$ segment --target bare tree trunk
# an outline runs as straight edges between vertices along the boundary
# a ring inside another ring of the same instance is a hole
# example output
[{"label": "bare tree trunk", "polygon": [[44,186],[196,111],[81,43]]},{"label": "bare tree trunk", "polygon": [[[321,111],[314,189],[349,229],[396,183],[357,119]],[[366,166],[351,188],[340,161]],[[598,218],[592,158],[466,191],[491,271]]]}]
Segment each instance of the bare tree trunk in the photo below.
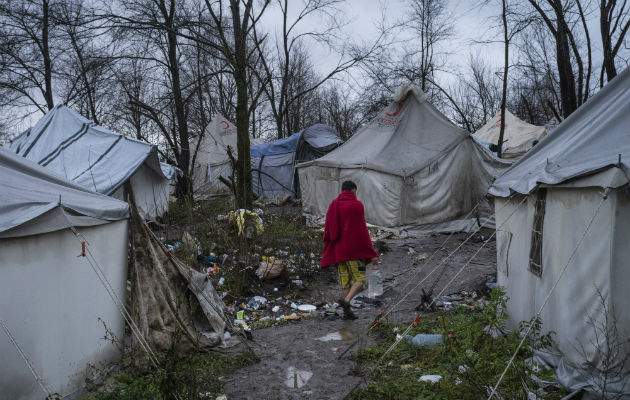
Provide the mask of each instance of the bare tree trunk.
[{"label": "bare tree trunk", "polygon": [[[68,26],[68,33],[69,37],[78,59],[81,71],[80,72],[85,88],[88,101],[88,105],[92,120],[97,124],[100,124],[97,117],[92,87],[87,76],[87,72],[82,50],[80,49],[77,38],[74,31],[72,26]],[[70,21],[65,21],[69,24],[73,23]]]},{"label": "bare tree trunk", "polygon": [[[627,6],[627,1],[624,0],[617,10],[617,0],[601,0],[600,5],[600,26],[603,54],[603,58],[600,76],[600,87],[604,86],[604,72],[608,81],[612,80],[617,74],[615,63],[615,58],[624,41],[627,34],[630,29],[630,11]],[[616,32],[620,32],[615,43],[612,42]]]},{"label": "bare tree trunk", "polygon": [[[238,158],[236,168],[237,198],[238,208],[250,209],[253,203],[252,185],[251,162],[249,131],[249,115],[248,102],[247,73],[246,28],[245,26],[249,13],[246,9],[244,20],[244,24],[241,24],[240,7],[239,0],[230,0],[230,4],[232,15],[234,43],[235,47],[234,57],[235,61],[234,70],[234,77],[237,90],[236,118],[237,134],[237,152]],[[248,0],[246,8],[251,9],[253,0]]]},{"label": "bare tree trunk", "polygon": [[[560,101],[562,109],[562,113],[565,118],[577,109],[578,103],[577,99],[575,78],[571,62],[571,54],[569,44],[569,37],[571,33],[564,17],[564,12],[563,5],[561,0],[548,0],[549,5],[553,8],[557,23],[556,27],[549,17],[541,7],[536,0],[529,0],[530,3],[541,16],[550,31],[555,38],[556,54],[560,91]],[[575,53],[576,60],[580,55]]]},{"label": "bare tree trunk", "polygon": [[192,184],[190,162],[189,135],[184,102],[182,94],[179,66],[179,61],[177,55],[177,35],[174,24],[175,16],[175,4],[176,0],[171,0],[168,11],[164,0],[161,0],[159,6],[162,13],[167,30],[168,51],[168,66],[171,77],[173,98],[175,109],[175,115],[177,123],[177,133],[180,147],[178,163],[181,170],[184,171],[184,176],[179,178],[176,190],[177,198],[184,198],[192,196]]},{"label": "bare tree trunk", "polygon": [[577,109],[577,103],[575,83],[575,78],[571,62],[571,57],[568,37],[569,29],[564,18],[561,1],[556,0],[555,12],[558,23],[556,41],[557,61],[559,72],[559,76],[561,95],[562,112],[564,117],[568,117],[571,113]]},{"label": "bare tree trunk", "polygon": [[49,48],[49,25],[50,21],[49,10],[49,0],[42,0],[42,9],[43,13],[42,22],[42,53],[44,60],[44,68],[45,90],[43,94],[49,111],[54,107],[52,84],[52,65]]},{"label": "bare tree trunk", "polygon": [[506,0],[502,0],[502,18],[504,33],[504,60],[503,83],[502,89],[501,110],[501,120],[497,151],[497,157],[502,158],[502,148],[505,130],[506,99],[507,97],[507,83],[509,64],[509,39],[508,35],[507,12],[507,7]]}]

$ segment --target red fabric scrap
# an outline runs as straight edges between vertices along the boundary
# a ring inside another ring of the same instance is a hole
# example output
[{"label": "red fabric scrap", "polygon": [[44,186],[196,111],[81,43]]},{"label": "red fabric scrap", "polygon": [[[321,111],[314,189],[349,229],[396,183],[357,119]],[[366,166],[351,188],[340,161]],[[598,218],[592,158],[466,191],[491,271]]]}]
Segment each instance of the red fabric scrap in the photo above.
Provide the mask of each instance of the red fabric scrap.
[{"label": "red fabric scrap", "polygon": [[322,269],[343,261],[354,260],[368,260],[379,257],[373,247],[365,221],[363,205],[352,191],[344,191],[330,204],[326,216],[324,234],[324,246],[321,264]]}]

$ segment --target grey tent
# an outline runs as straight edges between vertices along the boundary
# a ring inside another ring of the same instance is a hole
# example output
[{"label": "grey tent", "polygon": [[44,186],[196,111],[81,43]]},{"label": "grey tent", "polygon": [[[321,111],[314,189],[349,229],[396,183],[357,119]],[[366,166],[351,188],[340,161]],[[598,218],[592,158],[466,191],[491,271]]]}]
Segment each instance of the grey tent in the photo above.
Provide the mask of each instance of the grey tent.
[{"label": "grey tent", "polygon": [[[103,367],[120,359],[122,352],[119,346],[125,335],[125,320],[121,314],[126,306],[136,327],[131,342],[133,360],[139,367],[147,364],[146,343],[154,351],[182,351],[225,344],[224,332],[226,328],[223,304],[206,275],[188,267],[167,251],[131,206],[133,229],[129,229],[130,206],[126,203],[89,190],[27,159],[0,148],[0,232],[0,352],[0,393],[7,398],[19,400],[45,397],[18,350],[19,346],[43,381],[47,391],[66,396],[85,386],[86,379],[93,379],[91,366]],[[4,332],[6,326],[18,346]],[[133,255],[130,259],[128,247],[131,240]],[[139,334],[147,342],[140,345]]]},{"label": "grey tent", "polygon": [[[515,116],[507,110],[505,110],[504,139],[503,137],[502,153],[504,158],[516,158],[522,156],[546,135],[547,131],[545,126],[537,126],[529,124]],[[483,126],[475,132],[473,137],[486,146],[492,145],[496,146],[499,140],[501,123],[501,113],[500,111]]]},{"label": "grey tent", "polygon": [[[304,212],[320,217],[325,215],[330,202],[339,194],[342,181],[353,180],[359,186],[358,197],[364,204],[367,222],[384,227],[418,226],[422,229],[434,230],[465,229],[469,222],[460,223],[454,222],[464,218],[485,195],[492,180],[512,163],[497,158],[481,145],[473,140],[470,134],[455,126],[442,114],[426,100],[421,90],[411,84],[400,88],[394,100],[373,119],[340,147],[319,159],[298,166]],[[489,205],[475,209],[473,217],[490,215]]]},{"label": "grey tent", "polygon": [[[229,179],[234,173],[228,153],[229,147],[233,156],[237,159],[237,128],[228,120],[219,114],[217,114],[206,128],[203,136],[191,142],[198,146],[195,162],[193,181],[193,186],[195,198],[204,199],[216,196],[231,194],[230,189],[218,177]],[[253,145],[263,143],[261,139],[250,137],[250,144]]]},{"label": "grey tent", "polygon": [[144,217],[154,218],[167,211],[170,191],[169,180],[165,174],[170,171],[173,178],[172,167],[164,165],[164,172],[158,159],[156,146],[151,145],[111,131],[94,123],[62,105],[57,105],[32,127],[10,142],[7,147],[11,151],[52,170],[87,189],[122,199],[124,182],[130,181],[138,206]]},{"label": "grey tent", "polygon": [[342,142],[337,133],[333,128],[323,124],[316,124],[286,138],[251,146],[251,159],[254,194],[259,197],[268,198],[274,198],[289,195],[300,197],[300,186],[295,169],[296,164],[313,160],[322,156],[339,146]]},{"label": "grey tent", "polygon": [[[124,301],[127,278],[129,206],[124,202],[88,190],[22,157],[0,148],[0,274],[0,321],[5,324],[50,391],[65,396],[84,386],[90,370],[90,365],[102,365],[119,360],[122,353],[114,342],[103,339],[107,331],[121,339],[124,334],[124,321],[117,307],[84,256],[82,241],[89,241],[89,253],[102,269],[102,277],[111,284],[111,290]],[[0,328],[0,397],[17,400],[41,398],[45,397],[26,364],[4,331]],[[71,229],[77,230],[78,238]]]},{"label": "grey tent", "polygon": [[506,287],[509,298],[507,310],[513,329],[523,320],[529,321],[540,309],[544,332],[553,331],[558,354],[542,354],[545,360],[555,367],[560,383],[572,390],[583,388],[601,398],[602,386],[607,385],[606,398],[630,398],[629,370],[630,304],[627,297],[630,286],[630,192],[630,69],[626,69],[560,124],[491,186],[489,193],[495,196],[497,234],[497,282]]}]

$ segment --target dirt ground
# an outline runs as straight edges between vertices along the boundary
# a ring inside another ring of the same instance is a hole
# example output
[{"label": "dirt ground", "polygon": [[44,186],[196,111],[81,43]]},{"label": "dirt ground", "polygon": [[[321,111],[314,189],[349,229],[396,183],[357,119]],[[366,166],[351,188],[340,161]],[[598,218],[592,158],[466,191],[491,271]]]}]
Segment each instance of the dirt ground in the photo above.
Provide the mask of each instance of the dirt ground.
[{"label": "dirt ground", "polygon": [[[414,289],[415,285],[423,279],[466,238],[466,234],[438,234],[419,238],[407,238],[385,239],[377,242],[377,250],[382,253],[381,264],[385,291],[381,304],[360,303],[361,308],[355,309],[358,319],[354,321],[346,321],[330,313],[323,313],[313,318],[307,318],[281,326],[255,330],[250,344],[261,362],[240,370],[233,376],[225,377],[227,399],[344,399],[363,379],[355,372],[355,363],[348,358],[351,354],[373,343],[373,339],[365,335],[370,324],[379,313],[398,303],[390,317],[390,322],[409,323],[418,312],[416,308],[421,302],[421,289],[433,286],[439,272],[433,273],[423,284]],[[496,269],[495,243],[493,239],[480,251],[458,277],[447,287],[447,283],[458,273],[492,232],[488,231],[477,235],[462,246],[438,271],[442,271],[439,281],[434,285],[433,296],[443,291],[442,295],[459,294],[464,290],[469,299],[473,293],[481,295],[489,291],[484,283],[494,280]],[[292,301],[310,304],[332,304],[340,295],[333,270],[312,274],[305,288]],[[448,243],[423,265],[425,259],[439,249],[448,238]],[[406,292],[410,294],[404,301],[399,302]]]}]

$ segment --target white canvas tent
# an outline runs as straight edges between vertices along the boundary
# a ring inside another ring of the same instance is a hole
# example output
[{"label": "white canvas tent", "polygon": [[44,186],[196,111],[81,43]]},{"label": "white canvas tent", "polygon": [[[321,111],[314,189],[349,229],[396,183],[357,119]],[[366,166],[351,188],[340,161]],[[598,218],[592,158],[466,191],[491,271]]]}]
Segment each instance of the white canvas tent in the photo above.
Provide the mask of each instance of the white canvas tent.
[{"label": "white canvas tent", "polygon": [[[194,193],[196,198],[206,198],[214,196],[231,194],[229,188],[219,180],[219,175],[227,179],[233,174],[231,163],[226,150],[230,147],[235,158],[237,158],[237,135],[236,126],[218,113],[207,127],[198,146],[193,179],[193,185]],[[250,137],[250,144],[254,145],[262,143],[262,139]]]},{"label": "white canvas tent", "polygon": [[[65,396],[84,386],[92,365],[99,367],[119,359],[122,354],[114,343],[104,339],[108,330],[120,339],[124,332],[124,321],[117,308],[82,254],[82,244],[68,227],[74,226],[89,242],[91,251],[117,296],[124,300],[127,272],[128,221],[129,207],[125,202],[91,192],[22,157],[0,148],[0,273],[0,320],[9,330],[51,392]],[[0,397],[13,400],[40,399],[46,397],[4,330],[0,330]]]},{"label": "white canvas tent", "polygon": [[[341,146],[328,154],[314,161],[298,165],[304,213],[323,216],[332,200],[338,195],[343,181],[351,180],[358,184],[358,198],[364,203],[367,222],[384,227],[414,226],[422,230],[455,230],[466,229],[468,221],[460,222],[485,195],[492,180],[512,163],[497,159],[481,145],[473,140],[470,134],[455,126],[425,99],[424,95],[416,86],[408,85],[400,88],[394,100],[371,121]],[[479,209],[472,217],[488,215],[490,210],[488,205]]]},{"label": "white canvas tent", "polygon": [[10,142],[7,147],[11,151],[52,170],[87,189],[120,199],[123,198],[124,183],[130,181],[138,206],[143,217],[152,219],[162,215],[168,208],[170,185],[158,159],[156,146],[151,145],[111,131],[94,123],[62,105],[57,105],[32,127]]},{"label": "white canvas tent", "polygon": [[[519,321],[531,319],[549,298],[541,313],[543,331],[555,331],[555,340],[559,356],[544,358],[557,368],[557,375],[561,383],[571,389],[585,388],[591,392],[600,392],[605,376],[602,372],[608,363],[614,364],[623,360],[630,352],[627,341],[630,336],[630,303],[627,298],[630,285],[630,194],[628,190],[630,167],[630,70],[626,69],[571,115],[491,186],[489,193],[496,196],[496,227],[502,226],[497,236],[498,283],[506,287],[509,298],[507,311],[513,328]],[[619,377],[607,376],[608,399],[623,392],[622,398],[630,398],[629,369]],[[612,332],[614,321],[617,334],[607,335]],[[613,343],[619,339],[626,340],[625,344]]]},{"label": "white canvas tent", "polygon": [[[545,126],[537,126],[529,124],[515,116],[507,110],[505,110],[505,122],[504,139],[502,147],[502,155],[506,158],[514,158],[522,156],[546,135],[546,130]],[[482,127],[474,133],[474,137],[479,141],[486,146],[492,144],[497,145],[500,133],[501,115],[500,111]]]}]

